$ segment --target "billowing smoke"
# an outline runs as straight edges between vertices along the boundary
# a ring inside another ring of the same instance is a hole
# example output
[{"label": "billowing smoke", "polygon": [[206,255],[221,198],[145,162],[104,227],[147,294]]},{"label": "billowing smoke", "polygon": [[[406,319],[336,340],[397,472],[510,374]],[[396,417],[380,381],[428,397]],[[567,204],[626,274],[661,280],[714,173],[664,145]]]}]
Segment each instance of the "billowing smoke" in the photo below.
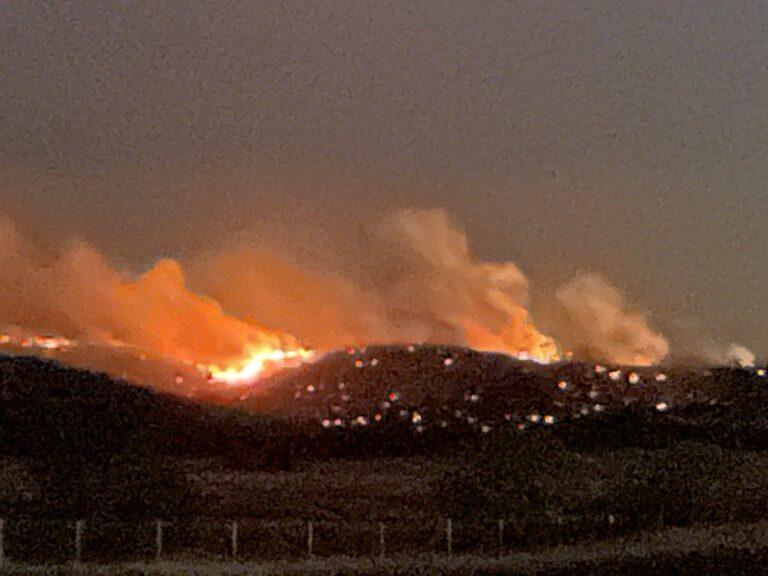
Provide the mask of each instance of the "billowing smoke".
[{"label": "billowing smoke", "polygon": [[465,345],[480,349],[522,354],[543,361],[556,359],[555,341],[579,358],[634,364],[659,362],[669,352],[666,340],[650,328],[642,315],[628,310],[620,294],[597,275],[580,276],[560,289],[551,305],[557,312],[550,337],[538,331],[528,310],[530,283],[515,263],[484,263],[473,256],[465,234],[440,210],[403,210],[371,225],[371,248],[365,256],[372,281],[366,282],[335,272],[315,270],[257,246],[242,244],[221,248],[185,262],[186,276],[178,262],[164,259],[139,276],[114,269],[100,253],[83,241],[73,241],[54,252],[38,250],[6,218],[0,218],[0,264],[4,273],[0,289],[0,326],[17,326],[110,345],[120,345],[179,362],[226,365],[238,361],[252,348],[275,349],[305,344],[321,350],[377,343],[426,342]]},{"label": "billowing smoke", "polygon": [[723,360],[726,363],[736,364],[740,367],[746,368],[753,367],[755,363],[755,355],[747,348],[733,342],[726,351]]},{"label": "billowing smoke", "polygon": [[559,342],[573,351],[576,357],[608,361],[619,364],[640,365],[659,363],[670,352],[668,342],[662,335],[652,329],[642,314],[629,310],[621,294],[598,274],[582,274],[561,287],[556,293],[554,306],[556,310],[555,334]]},{"label": "billowing smoke", "polygon": [[[478,349],[527,354],[541,361],[556,357],[555,341],[537,330],[529,314],[529,280],[514,263],[486,263],[473,257],[466,235],[451,222],[443,210],[404,210],[393,213],[370,228],[375,241],[366,257],[377,278],[376,287],[366,287],[336,275],[322,274],[287,264],[283,259],[258,249],[241,246],[211,254],[191,265],[192,285],[216,299],[229,311],[284,330],[318,348],[332,348],[355,344],[416,341],[468,345]],[[665,338],[650,328],[644,317],[628,309],[620,294],[599,276],[581,276],[562,288],[552,304],[554,309],[553,337],[579,358],[619,363],[646,364],[663,360],[669,348]]]},{"label": "billowing smoke", "polygon": [[387,316],[398,326],[415,335],[421,334],[426,341],[444,341],[467,344],[478,349],[510,352],[516,354],[523,352],[543,360],[550,358],[557,351],[552,341],[538,332],[528,317],[528,280],[514,263],[487,263],[479,261],[472,255],[465,234],[453,224],[442,210],[400,211],[392,215],[377,227],[378,236],[394,254],[393,281],[387,288]]},{"label": "billowing smoke", "polygon": [[246,346],[281,346],[280,337],[226,314],[217,302],[187,290],[180,265],[170,260],[161,260],[149,271],[135,279],[110,267],[102,255],[83,241],[74,241],[52,254],[36,252],[11,222],[4,218],[0,222],[0,261],[4,279],[0,286],[0,324],[27,328],[37,333],[55,333],[90,341],[125,345],[183,362],[220,363],[242,354]]},{"label": "billowing smoke", "polygon": [[367,285],[336,275],[309,270],[291,265],[276,255],[254,247],[239,246],[212,253],[190,264],[191,284],[221,303],[229,312],[296,335],[299,340],[321,349],[377,343],[423,342],[468,345],[480,349],[514,353],[525,352],[543,360],[555,353],[554,342],[538,333],[527,316],[528,283],[522,272],[512,263],[495,264],[479,262],[472,256],[465,235],[451,223],[444,212],[439,210],[407,210],[394,213],[371,227],[372,249],[366,256],[368,266],[376,277],[376,282]]}]

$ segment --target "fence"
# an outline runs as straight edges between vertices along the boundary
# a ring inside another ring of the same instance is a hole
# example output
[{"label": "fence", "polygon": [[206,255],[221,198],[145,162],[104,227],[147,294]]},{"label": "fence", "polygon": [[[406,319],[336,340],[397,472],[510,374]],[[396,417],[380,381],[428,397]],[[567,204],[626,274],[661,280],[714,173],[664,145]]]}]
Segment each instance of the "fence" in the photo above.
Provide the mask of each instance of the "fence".
[{"label": "fence", "polygon": [[40,520],[24,518],[0,520],[0,567],[4,561],[41,563],[96,562],[185,559],[255,561],[340,556],[363,556],[414,555],[433,553],[452,555],[469,552],[490,555],[501,554],[512,545],[508,522],[502,520],[481,525],[458,523],[451,519],[437,518],[428,522],[390,522],[272,521],[253,519],[226,520],[206,518],[172,521],[161,520],[130,522],[99,520]]}]

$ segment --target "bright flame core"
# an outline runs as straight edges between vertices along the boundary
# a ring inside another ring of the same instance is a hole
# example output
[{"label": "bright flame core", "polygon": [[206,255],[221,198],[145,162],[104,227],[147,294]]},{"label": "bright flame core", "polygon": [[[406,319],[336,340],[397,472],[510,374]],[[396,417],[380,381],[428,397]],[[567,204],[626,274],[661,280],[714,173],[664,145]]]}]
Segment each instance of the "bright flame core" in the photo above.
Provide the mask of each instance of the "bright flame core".
[{"label": "bright flame core", "polygon": [[207,369],[210,381],[234,385],[249,383],[270,373],[271,371],[299,364],[312,359],[314,355],[312,351],[304,349],[275,349],[264,346],[260,347],[251,347],[239,362],[237,361],[226,367],[220,367],[216,365],[209,365]]}]

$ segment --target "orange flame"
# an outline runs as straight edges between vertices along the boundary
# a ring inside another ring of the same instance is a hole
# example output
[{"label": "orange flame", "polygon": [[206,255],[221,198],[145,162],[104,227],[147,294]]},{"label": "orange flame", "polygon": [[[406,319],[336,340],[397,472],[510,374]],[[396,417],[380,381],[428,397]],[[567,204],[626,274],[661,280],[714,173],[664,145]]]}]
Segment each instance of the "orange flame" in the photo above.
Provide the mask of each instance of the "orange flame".
[{"label": "orange flame", "polygon": [[285,349],[262,346],[252,347],[240,360],[236,361],[225,367],[220,367],[216,364],[206,367],[211,381],[225,383],[231,385],[237,385],[252,382],[276,370],[293,366],[312,359],[314,352],[304,349]]},{"label": "orange flame", "polygon": [[541,333],[531,321],[527,311],[522,307],[516,306],[510,310],[512,321],[497,334],[471,319],[466,319],[463,324],[464,332],[468,344],[473,348],[480,351],[502,353],[517,357],[523,360],[529,360],[542,364],[552,363],[561,360],[561,355],[555,342],[551,337]]}]

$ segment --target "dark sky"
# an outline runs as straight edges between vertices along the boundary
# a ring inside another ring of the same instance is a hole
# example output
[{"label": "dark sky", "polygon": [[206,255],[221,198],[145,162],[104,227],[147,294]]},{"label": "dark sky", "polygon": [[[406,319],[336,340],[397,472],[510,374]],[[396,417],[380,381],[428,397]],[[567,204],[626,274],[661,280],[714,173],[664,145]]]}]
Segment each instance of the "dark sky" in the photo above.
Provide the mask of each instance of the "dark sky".
[{"label": "dark sky", "polygon": [[305,246],[306,253],[335,252],[343,258],[361,224],[394,206],[444,206],[466,229],[479,257],[517,262],[544,293],[579,270],[599,270],[651,315],[661,330],[689,344],[702,332],[722,343],[737,341],[768,355],[768,308],[764,305],[768,236],[768,6],[763,1],[622,0],[494,2],[272,1],[237,2],[157,1],[43,2],[0,2],[0,209],[50,241],[79,234],[104,250],[119,264],[141,269],[162,255],[184,256],[241,233]]}]

